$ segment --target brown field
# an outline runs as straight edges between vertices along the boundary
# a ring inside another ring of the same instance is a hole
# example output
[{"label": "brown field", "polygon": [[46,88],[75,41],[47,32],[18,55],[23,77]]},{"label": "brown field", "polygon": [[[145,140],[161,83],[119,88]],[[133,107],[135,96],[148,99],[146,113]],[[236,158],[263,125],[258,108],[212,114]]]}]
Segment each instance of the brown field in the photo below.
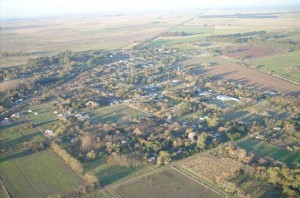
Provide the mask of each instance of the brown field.
[{"label": "brown field", "polygon": [[234,52],[226,53],[225,55],[231,58],[245,59],[249,59],[263,57],[271,55],[280,52],[277,50],[272,48],[262,47],[246,46],[248,47],[240,47],[236,49],[234,49]]},{"label": "brown field", "polygon": [[199,156],[183,162],[181,165],[181,167],[193,173],[210,181],[217,182],[222,180],[223,179],[232,177],[237,174],[242,167],[243,164],[234,159],[227,157],[219,158],[221,157],[216,157],[209,155],[202,155],[204,156]]},{"label": "brown field", "polygon": [[[215,57],[207,59],[208,58],[200,58],[198,57],[184,62],[181,64],[189,64],[195,66],[192,70],[188,71],[192,74],[203,76],[211,75],[216,79],[222,79],[236,82],[241,84],[254,86],[255,87],[264,89],[269,90],[275,90],[283,93],[296,92],[300,91],[300,86],[290,83],[286,81],[255,70],[224,59]],[[204,63],[208,63],[209,62],[217,62],[218,64],[214,66],[199,66]]]},{"label": "brown field", "polygon": [[[159,12],[153,13],[145,13],[109,16],[91,16],[55,18],[23,19],[5,21],[1,21],[2,28],[0,32],[0,67],[16,66],[22,64],[29,58],[41,56],[46,56],[57,53],[64,50],[81,51],[93,49],[115,49],[130,46],[137,42],[143,41],[156,35],[173,26],[179,22],[187,19],[194,15],[194,13],[181,13]],[[3,57],[2,52],[25,52],[29,54],[28,56],[19,56]]]}]

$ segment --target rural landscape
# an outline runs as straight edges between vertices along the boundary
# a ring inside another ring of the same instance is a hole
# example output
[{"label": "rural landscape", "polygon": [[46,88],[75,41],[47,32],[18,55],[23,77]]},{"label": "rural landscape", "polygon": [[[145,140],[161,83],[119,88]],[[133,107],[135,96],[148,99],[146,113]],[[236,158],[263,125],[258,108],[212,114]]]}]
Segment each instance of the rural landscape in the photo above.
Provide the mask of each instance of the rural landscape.
[{"label": "rural landscape", "polygon": [[196,197],[211,198],[232,197],[253,198],[300,197],[300,3],[290,6],[228,8],[212,7],[202,8],[146,11],[103,14],[95,13],[78,15],[33,17],[13,17],[1,19],[0,36],[0,197],[7,198],[66,198],[70,197],[131,198],[177,198]]}]

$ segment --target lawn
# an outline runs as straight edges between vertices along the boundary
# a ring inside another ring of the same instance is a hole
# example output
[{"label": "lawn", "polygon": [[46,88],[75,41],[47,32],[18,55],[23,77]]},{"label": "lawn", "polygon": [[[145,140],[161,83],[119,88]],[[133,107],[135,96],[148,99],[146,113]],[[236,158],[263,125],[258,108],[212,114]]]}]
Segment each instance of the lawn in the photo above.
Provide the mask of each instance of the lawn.
[{"label": "lawn", "polygon": [[221,196],[208,189],[204,186],[200,184],[178,172],[174,170],[164,170],[164,171],[148,176],[146,176],[141,179],[129,184],[122,185],[115,190],[120,195],[125,198],[137,198],[144,197],[142,198],[162,197],[166,198],[181,197],[208,197],[212,198],[216,197],[221,197]]},{"label": "lawn", "polygon": [[49,150],[45,150],[40,152],[6,161],[0,163],[0,167],[1,171],[0,177],[9,194],[13,197],[46,197],[49,195],[66,193],[71,191],[80,186],[84,186],[85,184],[84,180],[69,168],[65,164],[61,159],[56,156],[53,152]]},{"label": "lawn", "polygon": [[271,157],[276,160],[284,162],[289,166],[294,166],[294,164],[300,161],[300,153],[292,152],[287,150],[281,149],[271,144],[253,139],[248,139],[236,144],[240,147],[245,149],[249,152],[253,152],[256,155],[263,157],[263,156],[267,156]]},{"label": "lawn", "polygon": [[97,109],[89,112],[88,113],[91,119],[92,119],[97,122],[102,123],[115,123],[122,124],[127,122],[130,121],[131,118],[145,114],[142,112],[129,107],[126,105],[120,104],[122,105],[115,105]]},{"label": "lawn", "polygon": [[282,75],[285,75],[296,80],[300,81],[300,51],[296,51],[298,52],[293,52],[285,54],[279,54],[277,55],[254,59],[250,61],[251,64],[255,66],[262,67],[275,72]]}]

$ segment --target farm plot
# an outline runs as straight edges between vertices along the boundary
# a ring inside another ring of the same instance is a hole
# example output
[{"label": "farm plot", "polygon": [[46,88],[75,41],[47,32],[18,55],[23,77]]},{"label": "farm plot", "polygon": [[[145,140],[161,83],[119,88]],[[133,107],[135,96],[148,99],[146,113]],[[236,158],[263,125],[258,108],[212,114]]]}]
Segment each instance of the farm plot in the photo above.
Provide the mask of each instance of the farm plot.
[{"label": "farm plot", "polygon": [[[281,92],[290,92],[299,91],[299,86],[296,85],[275,77],[269,75],[255,70],[224,59],[214,57],[210,59],[210,60],[206,58],[202,60],[201,58],[196,58],[190,61],[185,61],[180,64],[183,65],[190,64],[188,63],[193,61],[194,69],[189,71],[190,74],[206,77],[204,76],[209,76],[214,79],[220,79],[227,80],[246,85],[250,85],[254,87],[261,88],[268,90],[275,90]],[[216,62],[219,64],[212,66],[208,65],[202,66],[207,62]]]},{"label": "farm plot", "polygon": [[102,123],[114,123],[123,124],[127,122],[132,118],[143,115],[144,113],[142,112],[129,107],[126,105],[121,104],[121,105],[108,106],[108,107],[101,108],[88,112],[90,118],[97,122]]},{"label": "farm plot", "polygon": [[287,150],[281,149],[278,147],[268,143],[261,141],[253,139],[249,139],[242,141],[237,144],[238,146],[247,150],[247,152],[252,152],[256,155],[263,157],[263,156],[270,157],[276,160],[284,162],[289,166],[294,166],[295,164],[296,163],[300,161],[300,153],[292,152]]},{"label": "farm plot", "polygon": [[146,176],[141,179],[129,184],[122,185],[116,189],[116,192],[126,198],[145,197],[143,198],[160,197],[170,198],[175,197],[207,197],[216,198],[221,196],[208,189],[204,186],[178,172],[174,170],[164,170],[164,171],[150,175],[151,176]]},{"label": "farm plot", "polygon": [[4,160],[6,154],[12,154],[17,151],[21,151],[27,148],[28,149],[33,142],[44,141],[45,137],[39,132],[35,129],[30,127],[31,128],[29,128],[23,124],[14,124],[16,125],[4,126],[6,127],[1,127],[0,132],[0,142],[1,156],[0,161]]},{"label": "farm plot", "polygon": [[82,186],[86,185],[83,179],[78,175],[66,166],[64,162],[60,159],[52,152],[49,150],[47,150],[26,156],[3,162],[0,165],[1,172],[0,177],[4,184],[9,194],[13,197],[46,197],[50,195],[69,192],[82,185]]},{"label": "farm plot", "polygon": [[24,111],[22,114],[35,123],[35,124],[49,121],[56,120],[57,118],[55,114],[53,112],[53,108],[51,105],[51,103],[45,103],[47,104],[39,105],[35,105],[28,108],[27,107],[27,111]]},{"label": "farm plot", "polygon": [[240,174],[236,176],[229,180],[231,182],[238,186],[242,191],[248,194],[250,194],[256,197],[281,197],[280,193],[270,185],[264,181],[262,181],[260,180],[245,174]]},{"label": "farm plot", "polygon": [[203,155],[196,157],[184,162],[179,166],[186,170],[187,170],[192,173],[211,182],[216,182],[216,183],[222,180],[222,179],[229,178],[235,175],[242,167],[242,163],[238,161],[228,157],[219,158],[209,155]]},{"label": "farm plot", "polygon": [[279,74],[285,75],[294,79],[300,81],[300,53],[298,50],[297,52],[293,52],[285,54],[279,54],[277,55],[260,58],[254,59],[250,61],[250,64],[257,67],[262,67],[267,69],[271,71],[274,71]]},{"label": "farm plot", "polygon": [[104,159],[100,159],[102,160],[97,160],[96,164],[94,163],[86,163],[84,164],[85,170],[89,173],[96,176],[98,179],[99,177],[100,185],[103,187],[123,180],[137,175],[146,170],[149,170],[146,168],[150,168],[150,166],[143,166],[130,168],[128,167],[118,166],[107,164]]},{"label": "farm plot", "polygon": [[240,47],[236,49],[234,49],[234,52],[230,52],[225,54],[227,56],[231,58],[242,59],[250,59],[262,57],[268,56],[273,54],[278,53],[278,50],[272,48],[262,47],[248,46],[244,46],[246,47]]}]

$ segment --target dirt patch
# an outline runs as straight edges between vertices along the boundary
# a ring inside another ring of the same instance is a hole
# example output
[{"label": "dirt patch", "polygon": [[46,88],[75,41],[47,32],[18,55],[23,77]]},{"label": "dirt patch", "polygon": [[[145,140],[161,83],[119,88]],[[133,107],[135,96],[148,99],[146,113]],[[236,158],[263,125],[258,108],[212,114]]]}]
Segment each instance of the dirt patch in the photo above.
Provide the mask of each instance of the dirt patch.
[{"label": "dirt patch", "polygon": [[275,54],[279,52],[279,50],[271,48],[263,47],[259,47],[249,46],[247,47],[240,47],[230,51],[230,52],[224,54],[227,56],[227,57],[241,59],[251,59],[256,58],[263,57]]}]

